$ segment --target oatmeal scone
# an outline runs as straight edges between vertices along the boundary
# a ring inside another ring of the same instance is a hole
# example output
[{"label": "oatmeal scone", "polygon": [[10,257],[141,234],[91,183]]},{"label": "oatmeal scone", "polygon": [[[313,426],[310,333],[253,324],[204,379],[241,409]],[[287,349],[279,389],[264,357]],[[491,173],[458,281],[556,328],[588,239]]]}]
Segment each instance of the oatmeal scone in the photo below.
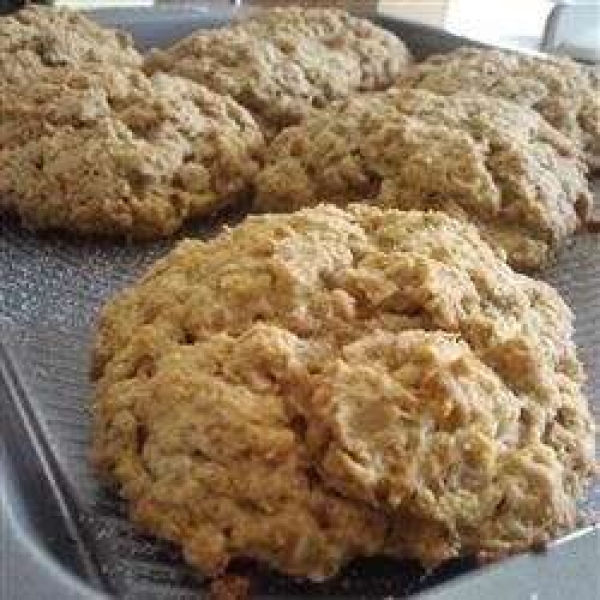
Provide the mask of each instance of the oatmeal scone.
[{"label": "oatmeal scone", "polygon": [[73,70],[25,87],[17,84],[4,87],[0,98],[0,209],[18,214],[25,225],[33,229],[60,229],[85,234],[153,238],[173,233],[189,218],[206,215],[248,197],[264,148],[262,134],[248,112],[233,101],[187,80],[160,73],[150,79],[138,70],[87,74]]},{"label": "oatmeal scone", "polygon": [[422,90],[392,90],[353,98],[312,115],[299,125],[283,131],[272,143],[267,153],[266,166],[257,178],[256,208],[265,211],[287,211],[325,201],[342,205],[359,200],[383,206],[406,209],[437,209],[477,224],[485,238],[497,247],[504,249],[512,265],[520,269],[537,268],[545,264],[574,231],[587,219],[593,201],[586,177],[586,168],[572,143],[534,111],[509,101],[471,93],[443,96]]},{"label": "oatmeal scone", "polygon": [[513,100],[522,105],[532,107],[574,142],[581,149],[592,168],[600,170],[600,84],[597,73],[565,57],[537,57],[521,53],[491,49],[480,49],[464,47],[448,54],[436,55],[417,65],[398,83],[403,86],[429,90],[439,94],[451,94],[462,91],[471,91]]},{"label": "oatmeal scone", "polygon": [[461,554],[499,555],[538,544],[575,526],[576,504],[592,471],[594,455],[593,423],[581,390],[583,375],[573,346],[570,311],[551,287],[512,271],[469,225],[440,213],[386,210],[360,205],[344,210],[326,205],[288,215],[255,216],[208,242],[184,241],[135,285],[118,296],[103,309],[94,348],[93,371],[95,382],[93,460],[100,474],[129,501],[131,518],[148,532],[181,544],[186,558],[208,575],[220,574],[235,557],[255,558],[285,573],[322,581],[355,557],[375,555],[416,558],[428,566]]},{"label": "oatmeal scone", "polygon": [[261,11],[255,16],[234,26],[210,31],[198,31],[167,49],[153,51],[146,60],[146,68],[151,72],[163,70],[187,77],[221,93],[227,93],[252,112],[269,137],[288,125],[298,122],[315,107],[321,108],[336,99],[344,98],[358,91],[367,91],[389,87],[406,68],[410,61],[409,51],[397,37],[365,20],[336,9],[308,9],[293,7]]},{"label": "oatmeal scone", "polygon": [[125,32],[102,28],[79,12],[62,8],[58,9],[33,5],[29,6],[11,15],[0,18],[0,87],[12,83],[26,84],[43,78],[48,72],[69,68],[108,65],[116,67],[141,67],[142,58],[133,45],[131,37]]}]

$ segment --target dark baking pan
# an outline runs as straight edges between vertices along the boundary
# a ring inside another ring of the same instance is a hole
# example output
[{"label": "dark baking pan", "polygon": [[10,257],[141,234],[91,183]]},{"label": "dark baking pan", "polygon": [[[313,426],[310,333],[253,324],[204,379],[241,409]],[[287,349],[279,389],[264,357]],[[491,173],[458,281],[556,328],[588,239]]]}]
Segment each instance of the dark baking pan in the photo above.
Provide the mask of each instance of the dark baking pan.
[{"label": "dark baking pan", "polygon": [[[101,487],[89,471],[87,458],[89,415],[88,349],[97,309],[108,296],[124,286],[173,245],[172,241],[132,246],[110,242],[70,241],[58,235],[35,236],[21,229],[16,221],[0,217],[0,600],[22,600],[118,597],[143,600],[196,598],[208,589],[199,572],[185,565],[174,546],[139,535],[127,521],[124,504],[111,492]],[[544,554],[527,554],[482,568],[467,560],[453,562],[434,572],[425,572],[413,563],[380,560],[356,561],[338,579],[323,585],[307,584],[266,572],[248,564],[237,564],[234,570],[249,577],[255,597],[319,597],[374,598],[415,596],[440,599],[471,598],[546,600],[562,599],[593,600],[600,598],[600,533],[589,526],[551,545]],[[577,340],[590,377],[589,396],[597,410],[600,404],[600,238],[591,235],[580,237],[564,254],[560,264],[544,276],[559,287],[577,314]],[[231,11],[156,9],[125,9],[92,13],[99,21],[131,30],[142,48],[163,45],[197,28],[218,26],[230,20]],[[451,49],[465,41],[437,30],[387,18],[380,22],[403,37],[418,56]],[[224,222],[233,223],[240,215],[230,214],[181,234],[204,237],[213,235]],[[600,489],[592,490],[584,508],[591,513],[600,509]]]}]

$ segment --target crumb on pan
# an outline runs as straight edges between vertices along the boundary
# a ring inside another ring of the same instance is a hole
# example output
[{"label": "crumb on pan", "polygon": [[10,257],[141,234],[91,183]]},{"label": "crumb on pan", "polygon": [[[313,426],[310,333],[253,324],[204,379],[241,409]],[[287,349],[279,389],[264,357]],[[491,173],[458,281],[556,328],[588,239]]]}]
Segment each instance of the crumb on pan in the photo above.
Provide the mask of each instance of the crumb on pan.
[{"label": "crumb on pan", "polygon": [[250,582],[248,578],[236,575],[225,575],[215,579],[211,583],[209,596],[210,600],[248,600],[250,597]]}]

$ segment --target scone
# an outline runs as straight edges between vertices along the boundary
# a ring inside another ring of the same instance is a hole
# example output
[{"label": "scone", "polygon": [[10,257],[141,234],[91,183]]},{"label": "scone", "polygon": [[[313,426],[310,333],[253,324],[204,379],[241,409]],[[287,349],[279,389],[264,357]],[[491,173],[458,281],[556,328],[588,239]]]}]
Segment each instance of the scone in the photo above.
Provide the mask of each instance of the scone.
[{"label": "scone", "polygon": [[187,77],[221,93],[229,94],[251,111],[269,138],[287,125],[299,122],[313,107],[321,108],[336,99],[344,98],[356,92],[387,88],[405,70],[410,60],[408,50],[396,36],[366,21],[336,9],[308,9],[293,7],[260,11],[258,15],[235,26],[211,31],[198,31],[166,50],[151,52],[146,61],[146,68],[151,72],[163,70]]},{"label": "scone", "polygon": [[439,94],[451,94],[461,91],[473,91],[513,100],[522,105],[532,107],[574,142],[583,152],[591,167],[600,170],[600,81],[596,73],[564,57],[547,57],[541,58],[520,53],[490,49],[478,49],[465,47],[448,54],[434,56],[416,66],[399,84],[405,86],[429,90]]},{"label": "scone", "polygon": [[256,208],[267,211],[288,211],[324,201],[344,205],[353,201],[365,201],[386,207],[441,210],[476,224],[489,242],[505,251],[511,264],[518,269],[533,269],[543,265],[589,215],[592,199],[586,178],[586,169],[573,144],[534,111],[505,100],[469,93],[441,96],[422,90],[394,90],[351,99],[314,114],[299,125],[285,130],[273,142],[268,151],[265,169],[257,177]]},{"label": "scone", "polygon": [[124,32],[102,28],[78,12],[62,8],[58,9],[33,5],[29,6],[9,16],[0,18],[0,87],[13,83],[27,83],[37,81],[46,76],[48,72],[76,67],[93,67],[101,65],[119,67],[141,67],[142,58],[133,45],[131,37]]},{"label": "scone", "polygon": [[0,210],[16,213],[27,227],[34,229],[59,229],[77,233],[138,238],[155,238],[173,233],[189,218],[206,215],[248,197],[263,151],[263,136],[251,116],[231,99],[214,93],[190,81],[162,74],[149,78],[136,70],[107,71],[88,74],[70,69],[36,84],[4,86],[0,99]]},{"label": "scone", "polygon": [[97,333],[93,359],[95,384],[93,460],[101,475],[129,501],[131,518],[144,530],[180,544],[187,560],[209,575],[220,574],[235,557],[253,558],[288,574],[320,580],[331,576],[354,557],[377,555],[416,558],[428,566],[461,554],[499,555],[529,547],[575,526],[576,504],[592,471],[594,454],[593,424],[581,388],[583,377],[571,337],[571,314],[556,292],[545,284],[515,273],[482,241],[474,227],[439,213],[385,210],[359,205],[345,210],[326,205],[288,215],[257,216],[207,242],[189,240],[181,243],[136,284],[105,306]]}]

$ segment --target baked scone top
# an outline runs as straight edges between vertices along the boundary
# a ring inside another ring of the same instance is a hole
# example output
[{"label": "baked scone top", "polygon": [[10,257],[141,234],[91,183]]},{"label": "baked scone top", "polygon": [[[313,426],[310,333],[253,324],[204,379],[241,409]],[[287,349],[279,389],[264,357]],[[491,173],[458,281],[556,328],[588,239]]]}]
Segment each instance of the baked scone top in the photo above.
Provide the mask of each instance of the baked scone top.
[{"label": "baked scone top", "polygon": [[167,49],[151,52],[146,61],[148,71],[164,70],[193,79],[219,92],[229,94],[251,111],[269,136],[304,117],[312,107],[321,108],[333,100],[346,97],[354,92],[387,88],[404,71],[410,59],[407,49],[397,37],[365,20],[353,16],[341,10],[292,7],[261,11],[255,16],[234,26],[210,31],[198,31]]},{"label": "baked scone top", "polygon": [[534,111],[507,100],[467,92],[444,96],[424,90],[403,89],[359,96],[314,113],[303,122],[282,132],[269,147],[265,169],[258,175],[256,206],[261,211],[285,211],[322,202],[341,204],[362,200],[387,207],[441,210],[475,223],[488,241],[505,250],[512,265],[525,270],[540,267],[550,259],[555,249],[587,218],[592,201],[586,177],[586,168],[573,144]]},{"label": "baked scone top", "polygon": [[551,287],[513,272],[481,239],[474,228],[440,213],[404,212],[355,205],[346,210],[324,205],[292,214],[253,217],[207,243],[189,240],[180,244],[138,283],[115,298],[103,311],[95,344],[94,462],[130,502],[132,518],[148,531],[182,544],[186,558],[210,575],[222,571],[236,556],[259,559],[282,571],[318,580],[330,576],[355,556],[379,554],[416,558],[427,564],[468,553],[498,554],[523,548],[574,526],[577,499],[593,467],[593,425],[581,390],[582,374],[571,338],[571,313]]},{"label": "baked scone top", "polygon": [[114,70],[109,69],[86,72],[66,70],[26,86],[16,84],[3,87],[0,101],[0,209],[17,213],[25,224],[34,229],[61,229],[79,233],[151,238],[173,233],[188,218],[213,212],[248,195],[263,152],[263,137],[251,116],[231,99],[216,94],[190,81],[162,74],[150,78],[135,70]]},{"label": "baked scone top", "polygon": [[538,57],[516,52],[464,47],[448,54],[436,55],[417,65],[398,82],[402,86],[415,87],[441,94],[450,94],[462,91],[473,91],[513,100],[522,105],[529,106],[537,111],[581,148],[591,166],[596,169],[600,169],[600,84],[597,74],[565,57]]},{"label": "baked scone top", "polygon": [[131,37],[125,32],[102,28],[79,12],[63,8],[59,9],[34,5],[30,5],[12,15],[0,18],[0,85],[38,81],[49,70],[62,69],[68,67],[105,64],[119,66],[140,67],[143,59],[134,47]]}]

